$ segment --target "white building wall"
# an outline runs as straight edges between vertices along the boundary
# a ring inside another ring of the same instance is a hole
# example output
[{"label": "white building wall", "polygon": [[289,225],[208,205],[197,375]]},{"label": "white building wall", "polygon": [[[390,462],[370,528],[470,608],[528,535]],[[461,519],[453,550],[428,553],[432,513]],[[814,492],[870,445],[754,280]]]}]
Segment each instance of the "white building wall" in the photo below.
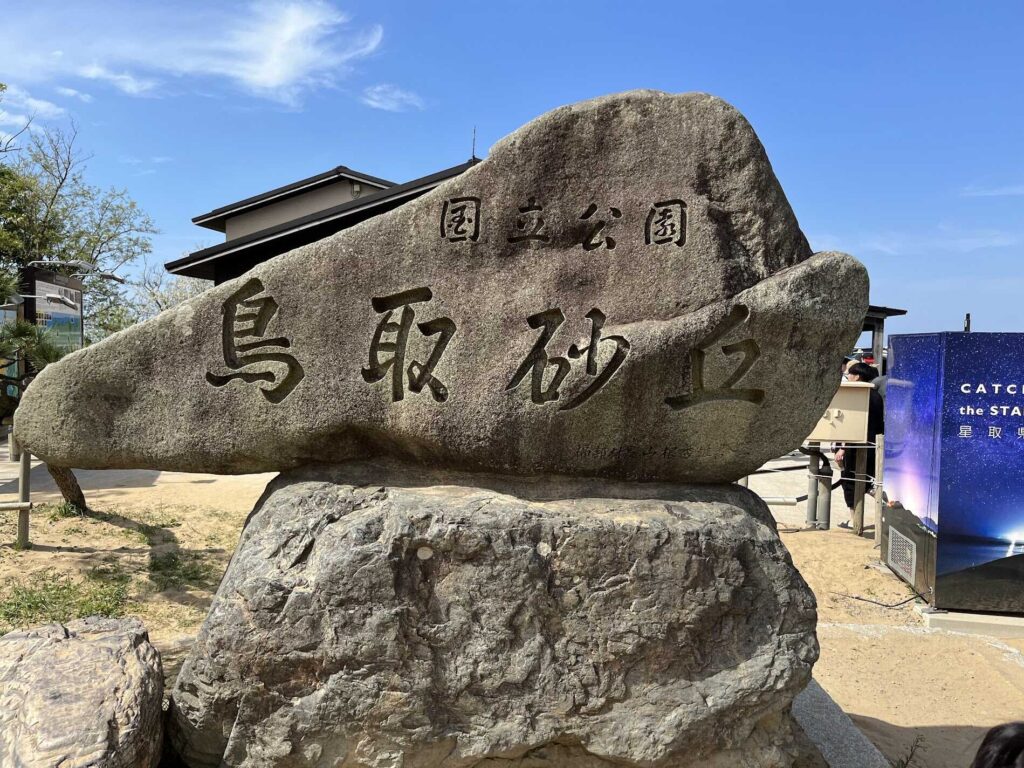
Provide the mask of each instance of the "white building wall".
[{"label": "white building wall", "polygon": [[[266,228],[294,220],[306,215],[333,207],[355,199],[353,192],[353,182],[347,179],[341,179],[310,191],[225,219],[226,240],[232,240]],[[368,186],[363,182],[361,196],[377,191],[376,187]]]}]

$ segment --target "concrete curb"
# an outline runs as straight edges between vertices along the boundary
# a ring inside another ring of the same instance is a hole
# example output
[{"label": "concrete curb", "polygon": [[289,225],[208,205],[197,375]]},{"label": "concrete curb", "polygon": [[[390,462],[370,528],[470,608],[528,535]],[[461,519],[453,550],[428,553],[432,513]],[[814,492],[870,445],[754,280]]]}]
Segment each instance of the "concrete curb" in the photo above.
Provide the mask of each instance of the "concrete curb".
[{"label": "concrete curb", "polygon": [[855,725],[849,717],[817,682],[812,679],[806,689],[798,695],[793,704],[792,713],[807,735],[817,747],[831,768],[891,768],[891,764]]}]

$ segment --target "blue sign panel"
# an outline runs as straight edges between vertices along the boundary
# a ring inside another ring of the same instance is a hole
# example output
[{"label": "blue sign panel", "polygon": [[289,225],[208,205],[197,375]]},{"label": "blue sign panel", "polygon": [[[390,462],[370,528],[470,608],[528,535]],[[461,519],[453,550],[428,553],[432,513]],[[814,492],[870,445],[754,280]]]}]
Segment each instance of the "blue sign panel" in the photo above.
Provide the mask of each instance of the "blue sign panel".
[{"label": "blue sign panel", "polygon": [[888,387],[885,482],[890,499],[895,499],[937,535],[933,603],[940,608],[971,610],[1024,612],[1024,334],[947,333],[891,338],[892,374]]},{"label": "blue sign panel", "polygon": [[946,340],[943,375],[942,456],[940,491],[941,535],[938,548],[938,574],[946,574],[1024,552],[1024,334],[950,334]]}]

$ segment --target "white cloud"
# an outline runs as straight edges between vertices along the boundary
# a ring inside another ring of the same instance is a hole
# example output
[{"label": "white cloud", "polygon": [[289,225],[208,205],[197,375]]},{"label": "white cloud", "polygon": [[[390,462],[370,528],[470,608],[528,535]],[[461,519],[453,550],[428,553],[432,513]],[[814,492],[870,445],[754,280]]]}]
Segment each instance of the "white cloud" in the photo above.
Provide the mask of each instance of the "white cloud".
[{"label": "white cloud", "polygon": [[[235,1],[212,3],[192,0],[156,5],[117,0],[84,2],[9,14],[0,28],[0,78],[29,83],[80,78],[105,83],[133,96],[154,96],[173,84],[208,91],[212,81],[225,81],[249,93],[295,105],[307,91],[332,86],[348,72],[353,62],[371,54],[379,48],[384,31],[377,24],[354,29],[350,18],[326,0],[257,0],[245,4]],[[38,44],[39,40],[49,41],[44,50]]]},{"label": "white cloud", "polygon": [[122,155],[117,158],[119,163],[130,166],[134,169],[132,175],[138,177],[149,176],[157,173],[160,166],[173,161],[173,158],[166,156],[160,156],[140,157],[132,155]]},{"label": "white cloud", "polygon": [[[10,112],[0,109],[0,126],[14,127],[19,129],[27,125],[30,119],[28,115]],[[3,134],[8,137],[11,134]]]},{"label": "white cloud", "polygon": [[66,87],[56,87],[55,89],[57,93],[69,98],[76,98],[83,102],[88,103],[93,101],[93,98],[90,94],[82,92],[72,88]]},{"label": "white cloud", "polygon": [[46,120],[60,118],[66,113],[65,109],[49,101],[31,96],[26,90],[14,85],[8,85],[7,90],[3,92],[2,100],[4,105],[26,113],[31,116]]},{"label": "white cloud", "polygon": [[304,87],[331,84],[334,74],[352,60],[368,55],[378,48],[382,39],[383,31],[378,25],[345,41],[334,40],[336,31],[348,22],[348,17],[326,4],[291,2],[253,7],[253,14],[204,51],[196,51],[193,59],[182,61],[182,69],[221,75],[236,80],[254,92],[290,99]]},{"label": "white cloud", "polygon": [[75,74],[87,79],[107,82],[126,94],[136,96],[141,96],[152,92],[158,83],[154,79],[136,77],[126,72],[116,73],[99,64],[92,64],[80,68]]},{"label": "white cloud", "polygon": [[411,108],[423,109],[425,102],[415,93],[403,90],[391,84],[380,84],[365,88],[361,97],[361,101],[370,107],[387,111],[400,112]]},{"label": "white cloud", "polygon": [[961,192],[961,196],[966,197],[992,197],[1015,196],[1024,196],[1024,184],[1017,184],[998,187],[991,187],[987,188],[974,186],[965,187]]},{"label": "white cloud", "polygon": [[172,162],[173,158],[165,156],[153,156],[146,158],[142,158],[131,155],[122,155],[118,157],[118,162],[123,164],[135,166],[150,165],[158,165]]}]

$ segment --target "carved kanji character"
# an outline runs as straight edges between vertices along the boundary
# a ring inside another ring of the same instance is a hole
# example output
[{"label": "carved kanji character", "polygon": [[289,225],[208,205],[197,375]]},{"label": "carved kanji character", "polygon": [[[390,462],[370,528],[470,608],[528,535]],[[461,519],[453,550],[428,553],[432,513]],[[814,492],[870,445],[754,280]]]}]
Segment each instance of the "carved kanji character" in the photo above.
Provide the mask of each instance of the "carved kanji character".
[{"label": "carved kanji character", "polygon": [[719,387],[708,388],[705,381],[704,372],[707,351],[732,331],[746,321],[749,316],[749,308],[738,304],[719,326],[698,343],[697,347],[691,350],[691,393],[666,398],[665,402],[676,411],[702,403],[723,400],[737,400],[760,404],[765,398],[764,390],[750,388],[746,389],[734,388],[751,368],[760,356],[759,346],[753,338],[721,346],[721,351],[727,355],[741,354],[742,358],[733,372]]},{"label": "carved kanji character", "polygon": [[[234,380],[246,382],[267,382],[273,386],[259,388],[265,399],[272,403],[279,403],[291,393],[304,377],[304,370],[293,355],[279,351],[290,348],[291,342],[285,337],[265,338],[268,325],[278,312],[279,306],[272,296],[260,296],[265,287],[259,279],[252,278],[227,299],[223,307],[222,343],[225,365],[234,372],[226,374],[206,373],[206,380],[215,387],[222,387]],[[282,376],[279,365],[285,365],[285,370]]]},{"label": "carved kanji character", "polygon": [[[390,371],[392,375],[392,402],[404,400],[404,377],[407,372],[409,391],[420,394],[424,387],[429,388],[434,399],[439,402],[447,401],[449,393],[445,384],[432,374],[457,328],[451,318],[443,317],[417,324],[417,328],[424,337],[439,336],[425,364],[413,359],[406,368],[405,362],[410,331],[415,318],[414,304],[431,300],[433,294],[428,287],[422,287],[383,297],[375,297],[371,301],[374,311],[385,314],[378,324],[370,345],[368,366],[362,369],[361,373],[364,380],[370,384],[384,379]],[[398,322],[391,322],[394,311],[400,308],[401,312]],[[386,359],[382,359],[382,354],[390,354]],[[394,338],[385,341],[385,336]]]}]

